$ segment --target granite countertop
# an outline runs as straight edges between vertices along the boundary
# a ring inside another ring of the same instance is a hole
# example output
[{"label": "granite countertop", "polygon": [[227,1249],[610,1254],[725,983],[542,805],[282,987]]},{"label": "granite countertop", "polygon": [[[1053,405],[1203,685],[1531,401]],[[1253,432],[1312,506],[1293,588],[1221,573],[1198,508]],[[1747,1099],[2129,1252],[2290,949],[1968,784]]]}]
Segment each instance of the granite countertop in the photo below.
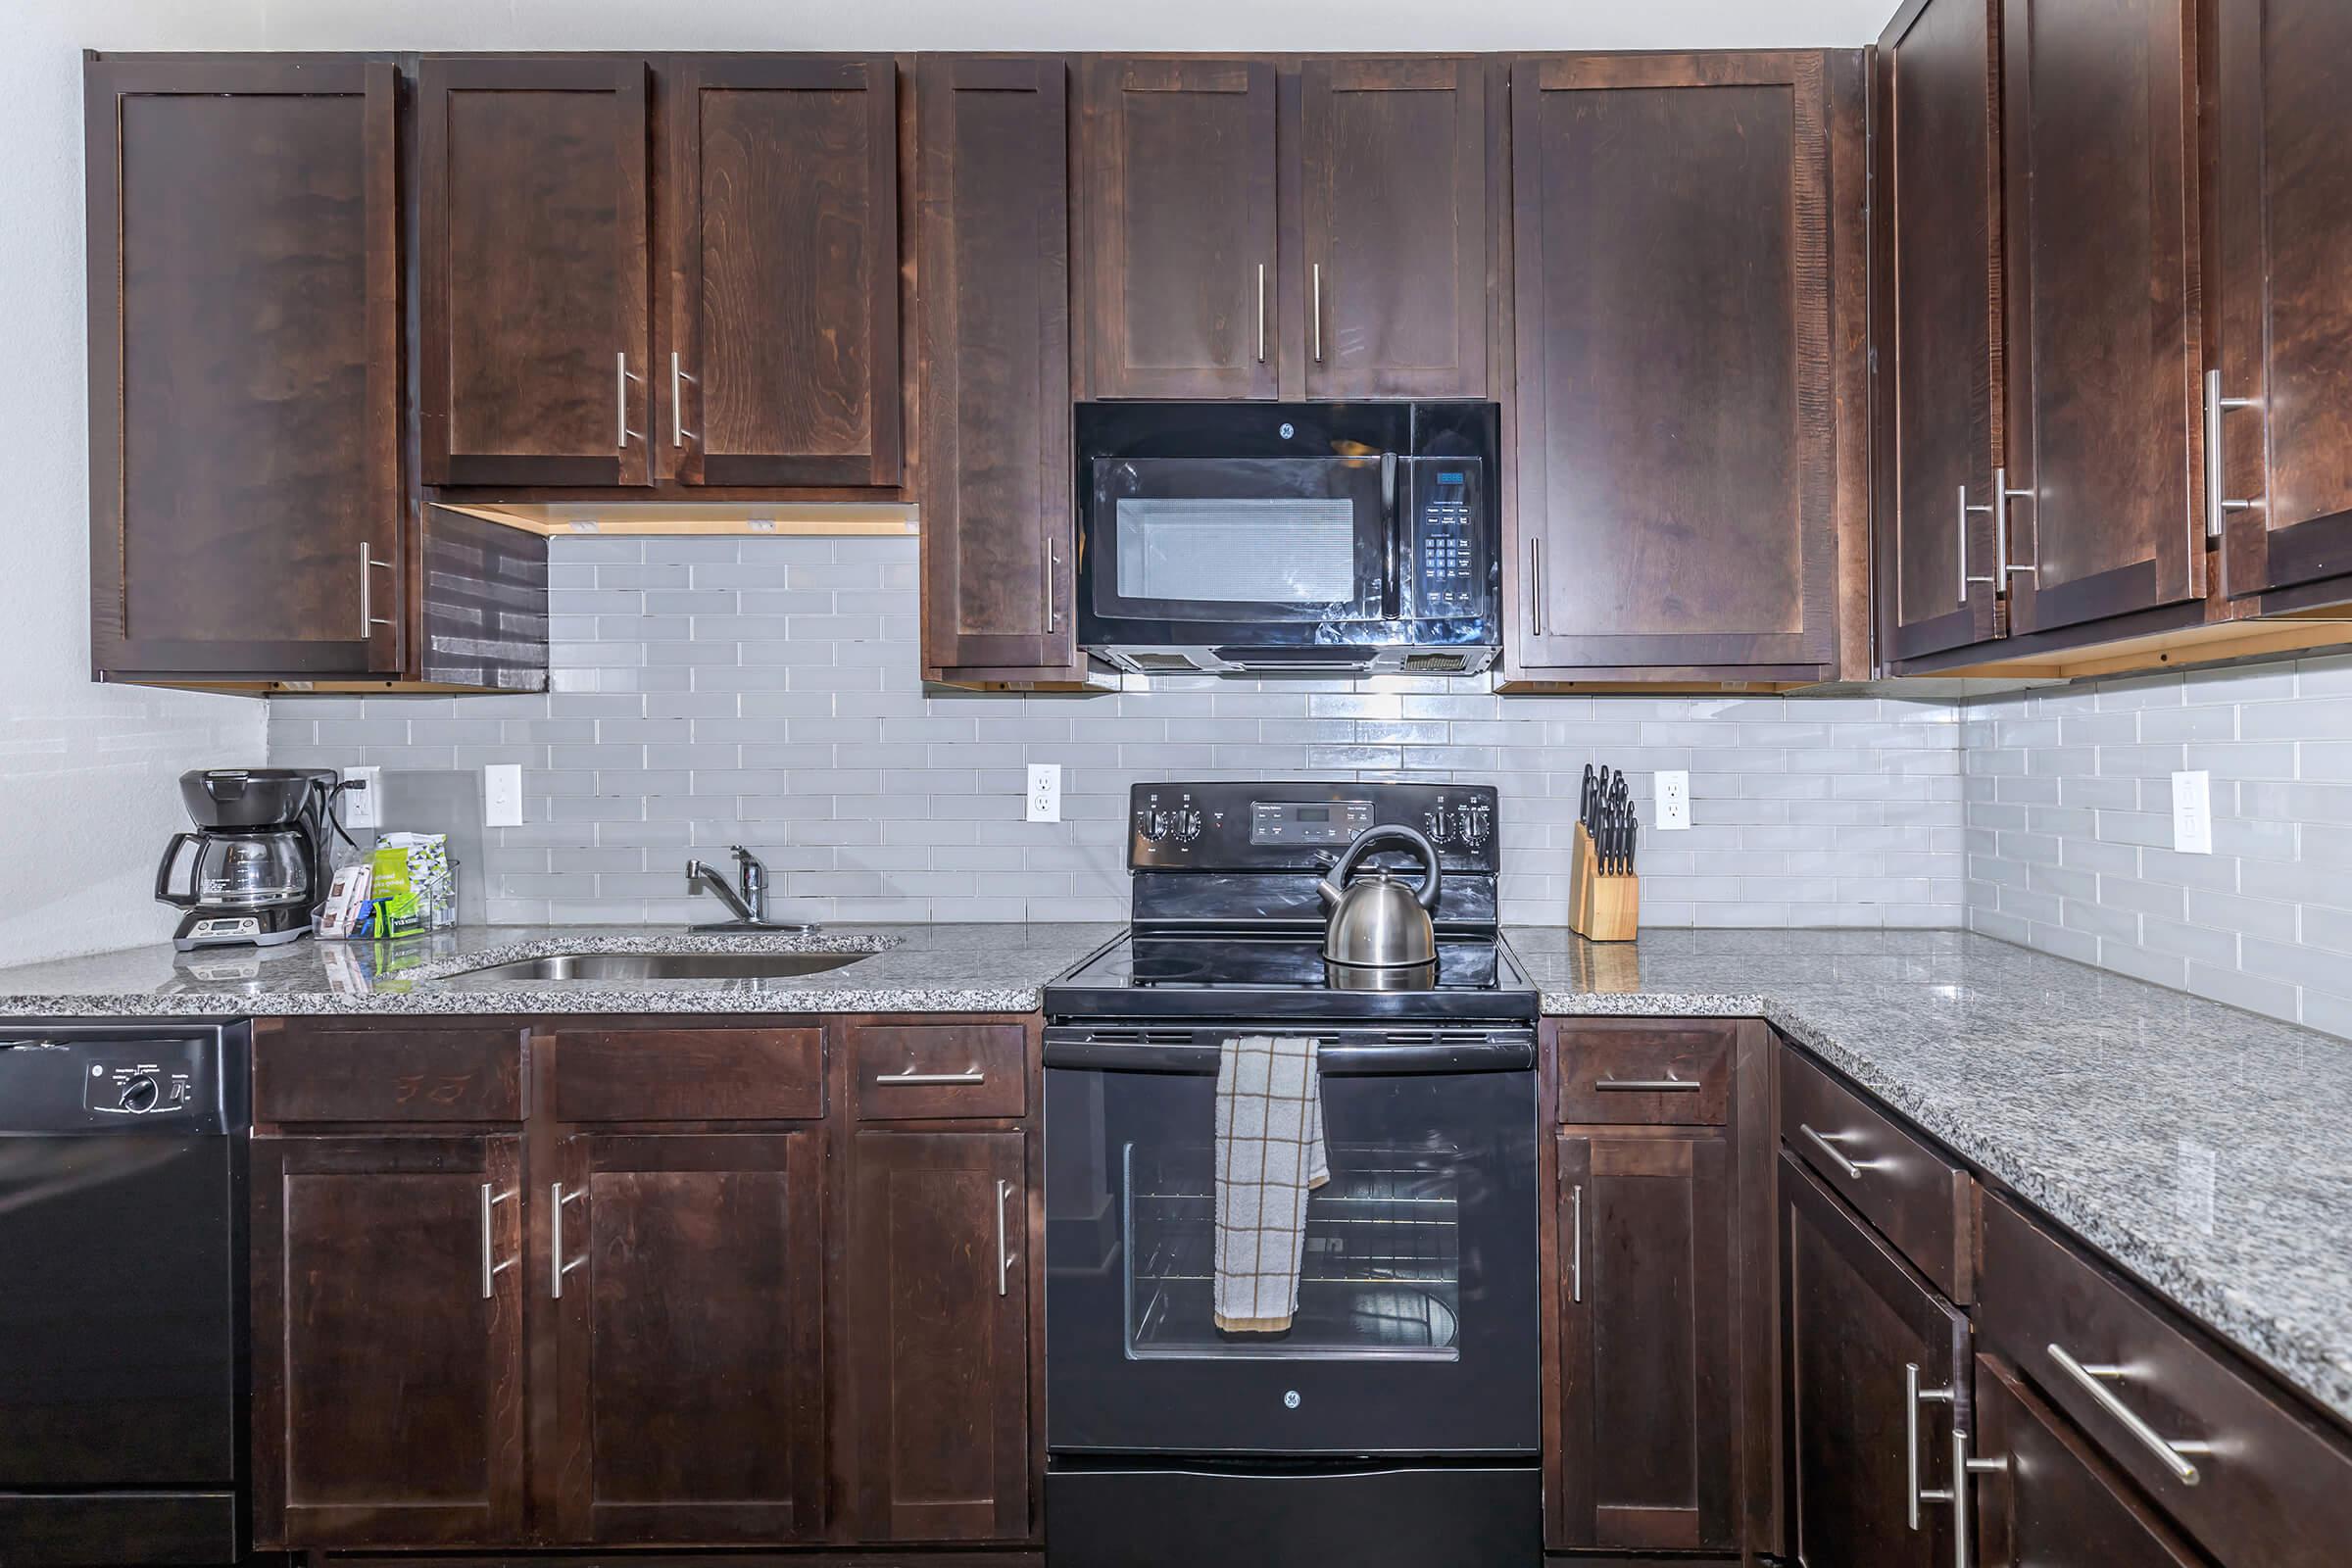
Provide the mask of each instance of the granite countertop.
[{"label": "granite countertop", "polygon": [[2326,1405],[2352,1421],[2352,1042],[1989,939],[1958,932],[1648,931],[1634,945],[1592,946],[1558,928],[1514,928],[1505,934],[1551,1014],[1761,1016]]},{"label": "granite countertop", "polygon": [[[842,925],[813,933],[694,934],[669,926],[489,926],[459,928],[384,943],[299,942],[278,950],[220,949],[181,955],[163,945],[0,970],[0,1017],[607,1012],[1027,1012],[1040,1007],[1042,987],[1125,929],[1111,924]],[[838,969],[788,978],[660,981],[582,980],[538,982],[466,980],[465,971],[520,958],[595,952],[672,953],[855,953],[870,955]]]}]

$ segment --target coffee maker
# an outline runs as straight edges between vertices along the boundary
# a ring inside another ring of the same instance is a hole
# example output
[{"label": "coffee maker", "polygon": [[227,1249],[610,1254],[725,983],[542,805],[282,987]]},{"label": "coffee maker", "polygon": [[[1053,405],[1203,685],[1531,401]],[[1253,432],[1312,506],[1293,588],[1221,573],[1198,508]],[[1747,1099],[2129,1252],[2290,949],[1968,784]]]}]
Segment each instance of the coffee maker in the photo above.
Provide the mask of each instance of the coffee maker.
[{"label": "coffee maker", "polygon": [[321,901],[326,870],[325,840],[329,803],[339,777],[333,770],[309,768],[193,769],[180,777],[182,799],[197,831],[175,833],[158,867],[154,897],[186,911],[173,938],[179,951],[225,945],[275,946],[297,940],[313,929],[313,912]]}]

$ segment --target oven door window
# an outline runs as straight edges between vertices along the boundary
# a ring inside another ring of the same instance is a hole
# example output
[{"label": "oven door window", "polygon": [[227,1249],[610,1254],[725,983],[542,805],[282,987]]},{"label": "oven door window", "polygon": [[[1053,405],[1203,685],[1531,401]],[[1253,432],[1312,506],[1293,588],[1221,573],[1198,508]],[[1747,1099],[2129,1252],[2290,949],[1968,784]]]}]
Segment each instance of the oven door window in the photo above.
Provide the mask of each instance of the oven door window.
[{"label": "oven door window", "polygon": [[1100,459],[1094,463],[1095,612],[1105,617],[1178,622],[1359,621],[1383,618],[1391,579],[1396,468],[1392,461],[1369,457],[1280,460]]}]

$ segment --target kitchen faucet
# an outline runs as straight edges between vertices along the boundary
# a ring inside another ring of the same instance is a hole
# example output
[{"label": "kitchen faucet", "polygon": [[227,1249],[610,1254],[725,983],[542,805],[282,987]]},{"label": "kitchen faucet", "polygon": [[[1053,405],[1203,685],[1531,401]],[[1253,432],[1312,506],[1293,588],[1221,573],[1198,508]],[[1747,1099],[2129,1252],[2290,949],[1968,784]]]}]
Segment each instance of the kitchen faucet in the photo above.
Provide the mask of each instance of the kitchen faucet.
[{"label": "kitchen faucet", "polygon": [[693,930],[720,932],[774,931],[814,932],[820,928],[814,923],[772,922],[766,917],[766,869],[762,861],[740,845],[729,848],[739,864],[740,892],[730,887],[721,873],[698,858],[687,861],[688,893],[698,895],[708,890],[715,894],[737,917],[730,921],[693,926]]}]

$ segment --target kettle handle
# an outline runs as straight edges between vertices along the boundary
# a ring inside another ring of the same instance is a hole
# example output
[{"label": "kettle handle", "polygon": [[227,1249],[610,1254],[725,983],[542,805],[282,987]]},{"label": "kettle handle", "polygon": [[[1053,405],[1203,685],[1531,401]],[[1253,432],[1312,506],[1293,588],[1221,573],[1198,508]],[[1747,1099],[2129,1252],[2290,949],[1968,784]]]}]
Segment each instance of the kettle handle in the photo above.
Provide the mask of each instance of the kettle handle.
[{"label": "kettle handle", "polygon": [[1395,841],[1408,844],[1417,850],[1426,867],[1425,875],[1416,894],[1417,902],[1426,909],[1434,909],[1438,901],[1441,883],[1440,857],[1432,842],[1419,830],[1403,824],[1383,824],[1367,829],[1352,842],[1320,886],[1326,902],[1336,901],[1355,868],[1371,850],[1386,842]]},{"label": "kettle handle", "polygon": [[174,833],[163,856],[157,870],[154,895],[156,900],[181,907],[191,907],[198,902],[193,877],[185,894],[171,892],[170,883],[183,845],[197,840],[198,834],[182,831]]}]

